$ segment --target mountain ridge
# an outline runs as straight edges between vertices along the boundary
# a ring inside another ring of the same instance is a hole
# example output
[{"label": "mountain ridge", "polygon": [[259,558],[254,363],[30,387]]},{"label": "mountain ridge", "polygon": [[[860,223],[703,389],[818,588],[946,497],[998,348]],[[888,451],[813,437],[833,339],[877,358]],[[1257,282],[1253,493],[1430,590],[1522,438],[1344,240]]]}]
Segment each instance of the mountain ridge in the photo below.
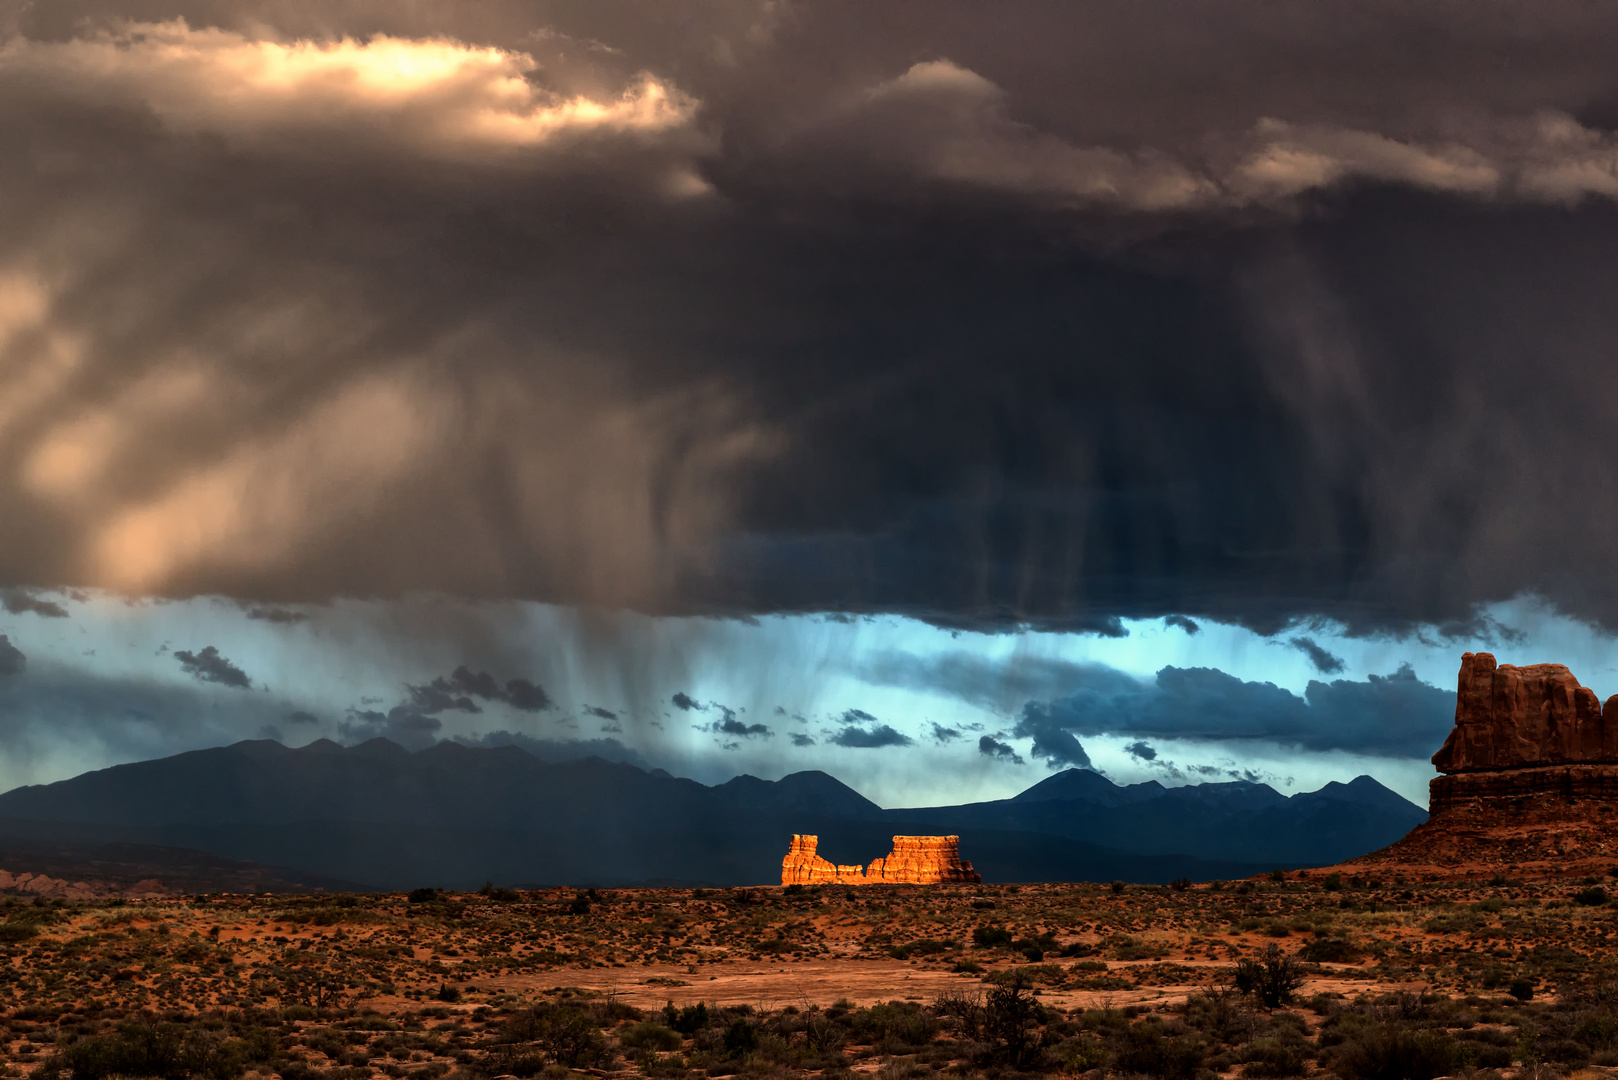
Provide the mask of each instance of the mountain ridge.
[{"label": "mountain ridge", "polygon": [[1007,799],[945,807],[883,808],[828,773],[810,769],[769,781],[744,774],[715,786],[594,757],[555,765],[514,746],[487,748],[444,743],[413,752],[381,738],[348,748],[324,739],[299,748],[256,739],[88,772],[53,784],[20,787],[0,794],[0,820],[44,834],[70,827],[107,842],[160,844],[305,871],[374,887],[403,888],[429,881],[466,885],[494,879],[538,884],[613,883],[658,879],[753,885],[774,880],[789,835],[814,831],[837,857],[864,862],[886,850],[888,836],[905,833],[954,833],[989,880],[1165,880],[1180,876],[1238,877],[1280,865],[1323,865],[1385,846],[1425,818],[1424,812],[1367,776],[1289,797],[1248,781],[1169,788],[1154,781],[1121,787],[1094,771],[1066,769]]}]

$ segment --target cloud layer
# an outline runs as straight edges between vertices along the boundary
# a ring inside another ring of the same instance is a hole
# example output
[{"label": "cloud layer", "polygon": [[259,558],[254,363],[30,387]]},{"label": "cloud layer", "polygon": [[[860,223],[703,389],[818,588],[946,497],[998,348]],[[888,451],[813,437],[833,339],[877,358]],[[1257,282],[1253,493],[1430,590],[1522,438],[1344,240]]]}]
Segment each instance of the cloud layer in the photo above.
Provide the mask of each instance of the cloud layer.
[{"label": "cloud layer", "polygon": [[[1343,751],[1372,756],[1425,757],[1441,744],[1453,721],[1454,694],[1419,681],[1407,666],[1387,676],[1370,675],[1366,680],[1311,681],[1302,697],[1267,682],[1244,681],[1216,669],[1163,667],[1151,683],[1136,683],[1123,677],[1081,680],[1065,698],[1027,702],[1016,721],[1012,734],[1033,739],[1032,754],[1052,765],[1088,766],[1090,760],[1076,737],[1109,735],[1233,744],[1261,741],[1310,752]],[[1157,755],[1150,745],[1138,739],[1125,752],[1150,761]]]},{"label": "cloud layer", "polygon": [[1606,53],[1618,13],[1552,0],[1507,21],[1474,7],[1323,2],[1298,11],[1231,3],[1017,1],[992,16],[968,3],[795,6],[759,0],[613,5],[547,0],[478,5],[161,0],[140,6],[64,0],[11,11],[0,63],[0,524],[0,604],[44,616],[25,586],[98,586],[165,596],[222,593],[277,613],[293,602],[433,592],[679,612],[892,611],[977,630],[1029,624],[1117,635],[1122,615],[1234,621],[1271,631],[1324,614],[1360,632],[1430,623],[1471,642],[1477,604],[1532,592],[1576,615],[1618,628],[1618,573],[1608,553],[1618,498],[1618,454],[1601,437],[1618,401],[1609,366],[1618,218],[1618,82]]}]

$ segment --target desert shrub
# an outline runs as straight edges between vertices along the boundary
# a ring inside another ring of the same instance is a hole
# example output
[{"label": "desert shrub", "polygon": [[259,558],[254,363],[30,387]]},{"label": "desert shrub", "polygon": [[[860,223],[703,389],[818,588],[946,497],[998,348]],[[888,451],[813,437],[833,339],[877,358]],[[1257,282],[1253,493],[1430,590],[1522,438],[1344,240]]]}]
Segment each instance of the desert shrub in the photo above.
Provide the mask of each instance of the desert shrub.
[{"label": "desert shrub", "polygon": [[1516,1042],[1507,1033],[1498,1029],[1485,1028],[1469,1031],[1460,1036],[1456,1050],[1456,1060],[1477,1069],[1502,1068],[1510,1066],[1514,1059],[1513,1048]]},{"label": "desert shrub", "polygon": [[114,1034],[87,1037],[65,1045],[37,1071],[43,1080],[68,1074],[73,1080],[96,1080],[125,1076],[165,1078],[204,1076],[221,1080],[233,1080],[245,1071],[245,1049],[239,1041],[226,1041],[200,1031],[188,1030],[176,1024],[127,1023],[119,1027]]},{"label": "desert shrub", "polygon": [[518,1077],[522,1080],[545,1073],[547,1067],[543,1056],[529,1049],[514,1047],[502,1047],[487,1057],[483,1065],[490,1075]]},{"label": "desert shrub", "polygon": [[0,943],[12,943],[22,941],[37,936],[40,931],[36,922],[12,919],[0,924]]},{"label": "desert shrub", "polygon": [[836,1019],[822,1012],[816,1011],[808,1014],[803,1020],[803,1030],[808,1048],[821,1055],[831,1055],[840,1050],[847,1038],[847,1028]]},{"label": "desert shrub", "polygon": [[891,1001],[857,1011],[848,1017],[847,1022],[853,1037],[860,1042],[891,1047],[910,1047],[924,1045],[932,1040],[938,1026],[936,1018],[923,1010],[919,1003]]},{"label": "desert shrub", "polygon": [[1025,984],[1018,980],[990,991],[985,1005],[984,1032],[991,1041],[993,1052],[1009,1061],[1014,1068],[1024,1068],[1029,1064],[1037,1048],[1036,1030],[1044,1012],[1039,1004],[1027,991]]},{"label": "desert shrub", "polygon": [[1450,1074],[1456,1061],[1456,1043],[1442,1030],[1421,1029],[1400,1021],[1386,1021],[1367,1025],[1340,1044],[1332,1056],[1331,1070],[1347,1080],[1428,1080]]},{"label": "desert shrub", "polygon": [[1596,885],[1582,890],[1574,894],[1573,899],[1576,904],[1587,906],[1598,906],[1607,902],[1608,895],[1603,887]]},{"label": "desert shrub", "polygon": [[412,889],[407,896],[407,902],[411,904],[420,904],[436,902],[442,898],[442,890],[429,887]]},{"label": "desert shrub", "polygon": [[1270,943],[1258,959],[1241,959],[1233,972],[1234,984],[1240,992],[1251,995],[1271,1009],[1290,1002],[1304,978],[1301,968],[1296,958],[1281,952],[1276,944]]},{"label": "desert shrub", "polygon": [[951,941],[928,939],[920,939],[903,945],[890,947],[889,954],[899,959],[904,960],[916,955],[929,956],[947,952],[958,947],[958,943]]},{"label": "desert shrub", "polygon": [[1534,985],[1531,979],[1524,977],[1512,979],[1507,988],[1507,992],[1516,1000],[1526,1002],[1532,1000],[1534,993]]},{"label": "desert shrub", "polygon": [[710,1013],[705,1003],[699,1002],[694,1005],[689,1005],[677,1010],[671,1001],[664,1006],[663,1014],[665,1025],[682,1034],[689,1035],[708,1026],[710,1018]]},{"label": "desert shrub", "polygon": [[1035,966],[1022,966],[989,973],[984,980],[997,985],[1007,985],[1014,981],[1019,981],[1028,987],[1038,982],[1056,986],[1065,980],[1065,971],[1057,964],[1042,964]]},{"label": "desert shrub", "polygon": [[1340,937],[1322,937],[1310,942],[1300,950],[1299,955],[1302,960],[1313,963],[1350,963],[1358,960],[1362,955],[1361,951],[1348,940]]},{"label": "desert shrub", "polygon": [[1192,884],[1191,879],[1181,876],[1170,881],[1170,888],[1175,891],[1180,892],[1188,890]]},{"label": "desert shrub", "polygon": [[1237,1052],[1237,1059],[1244,1064],[1243,1075],[1249,1077],[1277,1078],[1300,1076],[1306,1072],[1309,1049],[1308,1044],[1296,1037],[1289,1038],[1273,1036],[1259,1039],[1241,1046]]},{"label": "desert shrub", "polygon": [[1107,1067],[1112,1059],[1104,1043],[1092,1034],[1086,1033],[1062,1041],[1051,1050],[1050,1055],[1065,1074],[1076,1075]]},{"label": "desert shrub", "polygon": [[637,1050],[662,1051],[676,1051],[684,1044],[681,1036],[670,1028],[654,1021],[643,1021],[626,1028],[619,1032],[619,1042],[625,1047]]},{"label": "desert shrub", "polygon": [[984,1005],[981,993],[976,991],[949,990],[938,995],[930,1008],[935,1016],[950,1023],[962,1037],[974,1041],[978,1039],[984,1020]]},{"label": "desert shrub", "polygon": [[1011,931],[1002,926],[990,925],[978,926],[971,932],[974,946],[986,949],[990,948],[1011,947],[1014,937]]},{"label": "desert shrub", "polygon": [[1184,1017],[1186,1023],[1221,1043],[1238,1043],[1247,1041],[1256,1026],[1256,1017],[1250,1005],[1242,996],[1229,990],[1212,990],[1205,993],[1191,995],[1186,1002]]},{"label": "desert shrub", "polygon": [[1128,1074],[1140,1074],[1166,1080],[1191,1080],[1203,1063],[1204,1045],[1201,1040],[1181,1027],[1175,1029],[1153,1018],[1130,1026],[1114,1038],[1113,1063],[1116,1071]]},{"label": "desert shrub", "polygon": [[503,1043],[532,1043],[557,1064],[573,1067],[587,1067],[606,1057],[606,1045],[593,1014],[580,1006],[572,1004],[543,1004],[517,1013],[507,1020],[499,1037]]},{"label": "desert shrub", "polygon": [[1573,1027],[1572,1038],[1592,1050],[1604,1050],[1612,1047],[1618,1032],[1618,1025],[1609,1013],[1592,1011],[1579,1017]]},{"label": "desert shrub", "polygon": [[1159,943],[1145,942],[1127,935],[1113,935],[1103,942],[1115,959],[1122,961],[1134,961],[1159,959],[1167,955],[1170,949]]},{"label": "desert shrub", "polygon": [[750,1018],[745,1016],[736,1016],[730,1022],[723,1033],[723,1046],[726,1054],[732,1057],[740,1057],[757,1050],[760,1040],[759,1026]]}]

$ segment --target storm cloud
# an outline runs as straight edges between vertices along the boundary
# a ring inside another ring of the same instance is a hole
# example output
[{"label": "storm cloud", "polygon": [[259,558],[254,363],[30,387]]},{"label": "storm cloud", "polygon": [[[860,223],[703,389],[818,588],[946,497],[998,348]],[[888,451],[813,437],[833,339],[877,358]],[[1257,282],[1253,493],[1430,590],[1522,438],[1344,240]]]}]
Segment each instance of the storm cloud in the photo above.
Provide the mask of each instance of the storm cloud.
[{"label": "storm cloud", "polygon": [[[817,4],[517,0],[498,5],[153,0],[58,0],[14,9],[0,53],[0,379],[0,585],[98,586],[146,596],[224,595],[270,612],[341,596],[519,598],[667,613],[896,612],[970,630],[1035,626],[1117,636],[1123,616],[1234,621],[1270,633],[1325,615],[1360,633],[1430,624],[1471,643],[1478,604],[1533,593],[1574,615],[1618,628],[1618,450],[1600,438],[1618,402],[1607,350],[1617,331],[1618,76],[1609,60],[1618,11],[1554,0],[1506,20],[1479,6],[1145,0]],[[444,710],[483,700],[451,687]]]},{"label": "storm cloud", "polygon": [[30,590],[21,588],[0,589],[0,605],[8,614],[18,614],[31,613],[47,618],[68,618],[68,610],[60,603],[40,597]]},{"label": "storm cloud", "polygon": [[842,747],[864,749],[877,749],[894,746],[912,746],[914,740],[887,724],[876,724],[870,727],[849,726],[841,729],[829,740],[834,744]]},{"label": "storm cloud", "polygon": [[176,650],[173,655],[186,673],[199,681],[213,683],[238,689],[251,689],[252,682],[245,672],[220,653],[216,646],[209,645],[198,651]]},{"label": "storm cloud", "polygon": [[0,676],[10,676],[20,674],[26,669],[27,657],[19,648],[12,643],[7,635],[0,635]]},{"label": "storm cloud", "polygon": [[482,711],[476,700],[502,703],[523,712],[540,712],[550,709],[553,703],[543,687],[532,680],[521,678],[507,680],[503,685],[488,672],[472,670],[463,665],[457,667],[448,678],[441,676],[423,685],[407,685],[409,706],[426,715],[433,715],[447,711],[478,713]]},{"label": "storm cloud", "polygon": [[1310,661],[1315,670],[1322,674],[1340,674],[1345,668],[1344,661],[1320,645],[1312,637],[1300,636],[1290,640],[1288,644],[1304,654]]},{"label": "storm cloud", "polygon": [[[979,754],[994,759],[1020,765],[1025,763],[1021,755],[1017,753],[1014,747],[990,736],[986,735],[980,737],[978,745]],[[1073,763],[1082,767],[1088,767],[1088,758]]]},{"label": "storm cloud", "polygon": [[1365,680],[1310,681],[1302,697],[1268,682],[1245,681],[1213,668],[1161,668],[1154,680],[1121,687],[1116,678],[1098,679],[1090,686],[1079,685],[1063,699],[1025,704],[1012,733],[1034,739],[1033,754],[1052,764],[1080,764],[1077,736],[1113,735],[1137,738],[1129,752],[1146,745],[1140,738],[1203,740],[1236,743],[1261,740],[1308,751],[1343,751],[1393,757],[1427,757],[1441,744],[1453,721],[1454,694],[1421,682],[1407,666],[1385,676],[1371,675]]}]

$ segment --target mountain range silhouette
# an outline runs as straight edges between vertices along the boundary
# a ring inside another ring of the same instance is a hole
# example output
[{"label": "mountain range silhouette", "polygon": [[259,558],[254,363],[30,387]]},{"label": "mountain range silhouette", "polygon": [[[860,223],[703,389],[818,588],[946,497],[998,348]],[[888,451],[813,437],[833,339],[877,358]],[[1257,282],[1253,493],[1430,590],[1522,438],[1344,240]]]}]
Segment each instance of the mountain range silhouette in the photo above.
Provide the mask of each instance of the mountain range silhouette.
[{"label": "mountain range silhouette", "polygon": [[382,738],[347,748],[324,739],[296,749],[261,739],[103,769],[52,784],[21,787],[0,795],[0,859],[10,844],[90,850],[102,844],[148,845],[291,869],[335,887],[398,889],[428,885],[467,889],[489,881],[505,885],[749,885],[774,883],[791,833],[817,833],[825,858],[862,864],[886,851],[893,834],[959,834],[962,852],[991,882],[1234,878],[1280,867],[1332,864],[1392,843],[1426,818],[1425,811],[1367,776],[1290,796],[1247,780],[1168,788],[1154,781],[1120,787],[1094,771],[1072,769],[1050,776],[1012,798],[954,806],[884,809],[824,772],[798,772],[774,781],[744,775],[715,786],[593,758],[552,765],[517,747],[471,748],[448,742],[415,753]]}]

